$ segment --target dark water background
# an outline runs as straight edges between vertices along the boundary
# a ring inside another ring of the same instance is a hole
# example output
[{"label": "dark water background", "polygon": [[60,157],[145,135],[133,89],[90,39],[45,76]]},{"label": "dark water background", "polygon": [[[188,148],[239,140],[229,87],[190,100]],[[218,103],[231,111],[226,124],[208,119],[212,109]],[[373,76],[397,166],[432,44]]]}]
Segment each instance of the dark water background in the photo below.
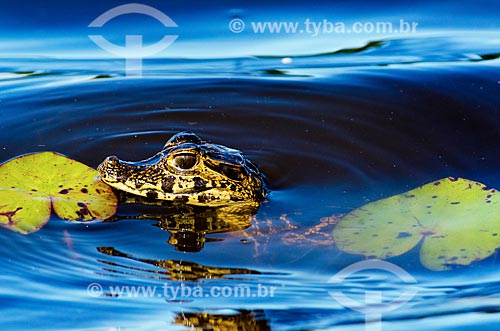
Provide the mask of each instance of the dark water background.
[{"label": "dark water background", "polygon": [[[237,6],[228,3],[154,4],[177,22],[179,39],[165,53],[166,58],[145,59],[143,78],[124,77],[124,60],[100,58],[106,55],[88,40],[88,22],[120,2],[75,4],[50,1],[44,7],[3,5],[0,71],[0,158],[1,162],[27,152],[53,150],[95,167],[111,153],[127,160],[140,160],[157,152],[174,132],[191,129],[207,140],[240,149],[266,173],[272,192],[246,230],[210,234],[198,253],[183,252],[167,242],[171,235],[157,226],[157,219],[133,219],[110,223],[72,224],[53,217],[46,227],[28,237],[1,230],[0,325],[4,330],[186,330],[181,321],[197,313],[227,320],[254,330],[361,330],[364,326],[364,315],[342,306],[327,293],[334,288],[362,299],[363,289],[382,288],[390,299],[406,288],[396,278],[373,271],[334,286],[327,280],[340,270],[361,258],[341,253],[333,244],[286,242],[287,220],[302,233],[325,217],[340,215],[373,200],[396,194],[445,176],[465,177],[500,189],[500,88],[498,3],[481,1],[459,6],[449,2],[422,2],[411,9],[388,2],[308,5],[294,1],[285,8],[259,3]],[[446,272],[432,272],[419,265],[417,249],[390,261],[408,271],[417,281],[418,294],[407,304],[384,316],[383,330],[497,330],[500,319],[498,255],[472,266]],[[419,21],[423,32],[408,36],[299,36],[234,34],[227,30],[227,22],[234,17],[255,20],[303,20],[309,17],[351,21],[394,18]],[[86,290],[91,283],[99,283],[109,295],[108,286],[156,286],[159,294],[163,286],[200,286],[206,290],[214,286],[276,287],[275,296],[242,298],[203,297],[172,300],[161,295],[132,297],[90,296]],[[177,274],[181,268],[165,269],[166,264],[197,265],[226,274],[223,278],[198,274],[195,282]],[[105,30],[110,40],[123,36],[119,22]],[[163,30],[153,26],[148,31],[153,43]]]}]

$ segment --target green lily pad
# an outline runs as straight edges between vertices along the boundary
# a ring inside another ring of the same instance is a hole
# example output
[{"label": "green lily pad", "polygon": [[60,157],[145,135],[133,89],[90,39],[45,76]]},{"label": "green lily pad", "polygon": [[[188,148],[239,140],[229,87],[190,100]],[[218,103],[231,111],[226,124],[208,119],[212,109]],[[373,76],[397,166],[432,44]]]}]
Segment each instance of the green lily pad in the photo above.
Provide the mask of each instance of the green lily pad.
[{"label": "green lily pad", "polygon": [[337,246],[342,250],[350,253],[361,254],[367,257],[383,259],[400,255],[410,250],[422,241],[420,252],[420,259],[423,265],[432,270],[446,270],[458,265],[467,265],[490,256],[500,245],[500,193],[495,189],[490,189],[480,183],[465,179],[444,178],[427,184],[405,193],[367,204],[347,214],[334,229],[333,234]]},{"label": "green lily pad", "polygon": [[109,186],[100,180],[97,171],[81,163],[54,152],[40,152],[42,153],[27,154],[10,160],[0,165],[0,226],[24,234],[35,232],[48,222],[52,209],[61,219],[85,221],[106,219],[116,213],[117,199]]}]

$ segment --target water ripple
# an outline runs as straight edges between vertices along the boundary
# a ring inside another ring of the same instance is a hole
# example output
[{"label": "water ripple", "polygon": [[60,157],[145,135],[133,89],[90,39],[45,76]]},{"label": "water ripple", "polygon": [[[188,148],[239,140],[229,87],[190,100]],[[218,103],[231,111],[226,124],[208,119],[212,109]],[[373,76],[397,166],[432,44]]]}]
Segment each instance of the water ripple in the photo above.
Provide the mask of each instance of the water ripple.
[{"label": "water ripple", "polygon": [[[17,329],[26,320],[38,321],[30,330],[68,329],[60,313],[70,318],[76,330],[102,330],[103,321],[118,320],[120,324],[144,330],[165,328],[166,323],[179,329],[190,320],[210,318],[288,330],[311,329],[360,330],[365,316],[340,305],[327,292],[334,288],[361,300],[365,290],[382,290],[392,299],[404,288],[393,280],[375,273],[359,275],[334,286],[326,281],[335,273],[359,259],[339,251],[331,240],[319,244],[283,244],[287,234],[302,234],[326,217],[339,216],[373,199],[400,192],[440,177],[459,176],[485,182],[490,186],[500,187],[500,156],[497,144],[500,138],[498,46],[493,39],[487,48],[483,42],[465,45],[447,39],[431,38],[425,41],[413,39],[380,41],[356,48],[309,56],[292,56],[285,64],[279,57],[202,60],[152,60],[150,69],[155,73],[142,79],[123,78],[121,64],[104,61],[17,61],[3,64],[0,80],[0,159],[4,160],[30,151],[55,150],[94,166],[113,153],[127,160],[141,160],[159,151],[171,134],[184,130],[194,131],[207,140],[237,148],[260,166],[269,179],[272,192],[247,229],[209,234],[203,249],[196,253],[180,252],[168,243],[170,234],[157,226],[158,221],[150,218],[125,219],[118,222],[81,224],[52,219],[47,226],[31,236],[21,236],[1,228],[3,271],[0,279],[4,285],[1,296],[7,304],[3,313],[5,329]],[[384,317],[384,329],[459,330],[451,326],[459,319],[463,329],[473,325],[498,325],[498,260],[496,256],[471,267],[439,274],[422,269],[415,251],[391,262],[402,265],[417,281],[418,295],[406,305]],[[257,290],[260,286],[276,286],[276,298],[191,298],[182,301],[163,297],[125,298],[106,291],[104,297],[92,298],[86,288],[91,284],[130,286],[201,285],[205,287],[243,284]],[[110,322],[105,326],[120,328]]]}]

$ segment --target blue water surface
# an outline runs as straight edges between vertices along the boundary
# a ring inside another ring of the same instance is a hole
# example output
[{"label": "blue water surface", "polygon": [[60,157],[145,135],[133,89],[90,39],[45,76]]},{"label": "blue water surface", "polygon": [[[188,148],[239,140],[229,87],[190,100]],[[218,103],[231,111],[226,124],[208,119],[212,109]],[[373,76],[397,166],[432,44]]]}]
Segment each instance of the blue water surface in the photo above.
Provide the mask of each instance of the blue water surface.
[{"label": "blue water surface", "polygon": [[[340,283],[331,283],[331,277],[364,257],[343,253],[334,244],[329,223],[315,237],[300,237],[319,224],[327,224],[368,202],[396,194],[446,176],[470,178],[492,187],[500,188],[500,108],[500,61],[499,4],[493,0],[466,3],[423,1],[410,6],[390,1],[314,2],[293,1],[286,4],[215,2],[142,2],[167,14],[178,26],[166,28],[152,18],[134,14],[119,16],[100,29],[87,26],[104,11],[127,2],[78,2],[46,1],[43,5],[4,3],[0,12],[0,158],[2,162],[24,153],[53,150],[95,167],[107,156],[114,154],[125,160],[141,160],[157,152],[171,135],[184,130],[192,130],[207,140],[242,150],[267,176],[271,194],[244,228],[203,232],[202,244],[194,251],[173,242],[174,234],[163,229],[158,217],[138,217],[144,207],[119,208],[119,222],[71,223],[54,217],[40,231],[26,236],[1,228],[0,327],[4,330],[357,330],[365,328],[365,315],[338,302],[329,292],[339,291],[363,303],[366,291],[381,291],[387,302],[410,290],[417,294],[397,309],[382,314],[382,330],[497,330],[500,319],[498,253],[480,262],[446,271],[429,271],[419,261],[419,247],[388,261],[409,273],[417,281],[408,285],[393,275],[375,270],[361,272]],[[298,22],[303,25],[306,19],[323,22],[418,22],[418,30],[413,34],[383,33],[254,33],[251,22]],[[87,37],[97,33],[123,47],[125,34],[142,34],[144,44],[153,44],[166,34],[179,35],[172,45],[142,62],[141,75],[127,76],[125,59],[102,50]],[[250,295],[234,296],[216,290],[248,287]],[[235,34],[228,26],[236,18],[245,22],[245,30]],[[164,216],[170,221],[182,213],[168,209]]]}]

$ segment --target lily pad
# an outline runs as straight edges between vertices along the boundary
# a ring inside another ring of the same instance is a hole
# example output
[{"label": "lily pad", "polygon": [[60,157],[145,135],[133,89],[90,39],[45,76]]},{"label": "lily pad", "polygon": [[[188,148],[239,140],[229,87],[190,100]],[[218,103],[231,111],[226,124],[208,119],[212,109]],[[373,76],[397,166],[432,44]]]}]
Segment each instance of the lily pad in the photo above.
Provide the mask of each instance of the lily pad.
[{"label": "lily pad", "polygon": [[363,255],[370,258],[387,258],[400,255],[410,250],[422,241],[420,252],[420,259],[423,265],[432,270],[446,270],[459,265],[467,265],[490,256],[500,245],[500,193],[495,189],[489,189],[483,184],[465,179],[444,178],[427,184],[402,194],[367,204],[347,214],[334,229],[333,236],[338,247],[346,252]]},{"label": "lily pad", "polygon": [[52,209],[61,219],[85,221],[106,219],[116,213],[117,199],[109,186],[100,180],[97,171],[81,163],[54,152],[40,152],[42,153],[27,154],[10,160],[0,165],[0,225],[11,230],[24,234],[35,232],[48,222]]}]

